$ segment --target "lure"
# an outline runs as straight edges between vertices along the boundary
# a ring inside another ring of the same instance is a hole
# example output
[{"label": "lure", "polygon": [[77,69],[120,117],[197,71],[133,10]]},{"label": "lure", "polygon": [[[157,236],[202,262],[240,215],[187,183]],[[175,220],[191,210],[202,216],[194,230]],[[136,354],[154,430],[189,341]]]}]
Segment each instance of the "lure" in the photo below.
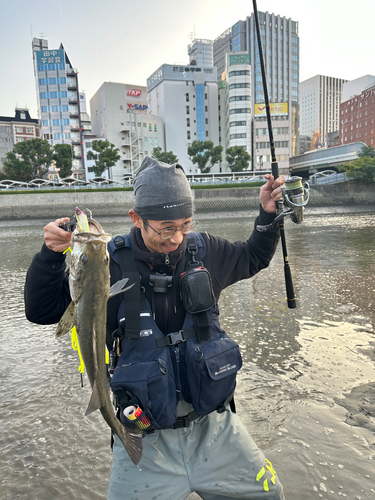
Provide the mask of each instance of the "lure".
[{"label": "lure", "polygon": [[90,232],[89,224],[88,219],[84,212],[77,207],[76,206],[75,215],[79,232],[83,232],[86,233]]}]

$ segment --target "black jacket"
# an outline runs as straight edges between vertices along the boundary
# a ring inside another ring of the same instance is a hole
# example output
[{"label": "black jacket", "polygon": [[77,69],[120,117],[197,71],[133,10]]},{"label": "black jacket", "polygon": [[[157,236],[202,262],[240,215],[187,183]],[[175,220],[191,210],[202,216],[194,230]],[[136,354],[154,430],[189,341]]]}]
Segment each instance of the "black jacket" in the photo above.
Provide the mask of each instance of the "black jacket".
[{"label": "black jacket", "polygon": [[[202,233],[206,246],[206,254],[203,261],[211,276],[215,296],[218,301],[222,290],[240,280],[249,278],[268,266],[274,254],[279,238],[278,223],[274,229],[261,233],[254,229],[249,239],[245,242],[239,241],[232,243],[225,239]],[[68,275],[66,272],[65,255],[51,251],[44,244],[40,252],[35,255],[27,273],[25,288],[25,311],[28,321],[39,324],[53,324],[59,321],[71,300],[69,289]],[[157,325],[165,334],[181,329],[185,314],[179,291],[179,276],[185,270],[186,237],[179,248],[169,256],[173,271],[173,284],[168,290],[168,302],[164,294],[153,294]],[[131,232],[135,261],[142,278],[142,284],[146,290],[146,298],[152,303],[152,288],[149,283],[149,276],[155,263],[165,263],[165,255],[148,251],[143,242],[139,229],[133,228]],[[111,298],[108,302],[107,329],[108,335],[117,328],[117,310],[123,298],[122,294]],[[274,218],[276,214],[268,214],[260,207],[260,214],[254,224],[269,224]],[[112,284],[122,277],[119,266],[111,259],[110,270]],[[173,306],[166,309],[165,305],[167,302]]]}]

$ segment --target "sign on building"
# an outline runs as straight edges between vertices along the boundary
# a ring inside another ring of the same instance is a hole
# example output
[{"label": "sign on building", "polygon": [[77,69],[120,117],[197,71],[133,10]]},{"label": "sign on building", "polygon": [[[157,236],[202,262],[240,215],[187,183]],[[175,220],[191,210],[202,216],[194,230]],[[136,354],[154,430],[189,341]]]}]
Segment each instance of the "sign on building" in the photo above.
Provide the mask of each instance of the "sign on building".
[{"label": "sign on building", "polygon": [[233,65],[244,64],[250,64],[250,54],[239,54],[237,55],[229,55],[229,66]]},{"label": "sign on building", "polygon": [[64,50],[60,49],[58,50],[44,50],[38,51],[36,52],[37,56],[37,61],[38,65],[43,64],[55,64],[64,63],[65,59]]},{"label": "sign on building", "polygon": [[[271,115],[288,115],[288,103],[270,103],[270,107]],[[257,116],[266,116],[266,107],[264,103],[259,103],[254,105],[254,115]]]}]

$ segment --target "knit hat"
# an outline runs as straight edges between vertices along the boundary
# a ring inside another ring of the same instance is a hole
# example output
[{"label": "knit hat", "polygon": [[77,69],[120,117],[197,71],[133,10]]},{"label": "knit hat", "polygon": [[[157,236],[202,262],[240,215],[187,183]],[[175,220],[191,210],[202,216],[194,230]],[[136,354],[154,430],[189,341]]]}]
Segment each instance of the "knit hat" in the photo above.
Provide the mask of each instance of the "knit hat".
[{"label": "knit hat", "polygon": [[169,165],[146,156],[142,162],[141,166],[136,175],[134,183],[135,211],[139,216],[149,220],[174,220],[191,217],[193,214],[193,201],[191,189],[183,168],[180,164]]}]

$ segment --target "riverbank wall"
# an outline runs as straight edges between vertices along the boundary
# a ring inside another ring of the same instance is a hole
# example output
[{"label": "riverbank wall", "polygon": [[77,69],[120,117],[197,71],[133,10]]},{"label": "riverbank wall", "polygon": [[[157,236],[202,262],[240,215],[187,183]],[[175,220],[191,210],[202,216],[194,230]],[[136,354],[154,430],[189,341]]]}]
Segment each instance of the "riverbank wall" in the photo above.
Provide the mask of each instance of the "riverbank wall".
[{"label": "riverbank wall", "polygon": [[[134,197],[132,191],[113,191],[105,190],[90,192],[82,192],[77,189],[76,191],[62,193],[57,191],[45,193],[40,192],[9,194],[0,194],[0,220],[24,219],[29,218],[55,218],[73,215],[75,206],[90,209],[96,217],[107,215],[117,216],[127,214],[129,209],[133,207]],[[216,188],[212,189],[192,189],[196,213],[244,210],[259,207],[259,188]],[[375,205],[375,184],[368,186],[360,186],[349,183],[342,183],[337,185],[312,186],[310,190],[309,206],[316,207],[363,205]]]}]

